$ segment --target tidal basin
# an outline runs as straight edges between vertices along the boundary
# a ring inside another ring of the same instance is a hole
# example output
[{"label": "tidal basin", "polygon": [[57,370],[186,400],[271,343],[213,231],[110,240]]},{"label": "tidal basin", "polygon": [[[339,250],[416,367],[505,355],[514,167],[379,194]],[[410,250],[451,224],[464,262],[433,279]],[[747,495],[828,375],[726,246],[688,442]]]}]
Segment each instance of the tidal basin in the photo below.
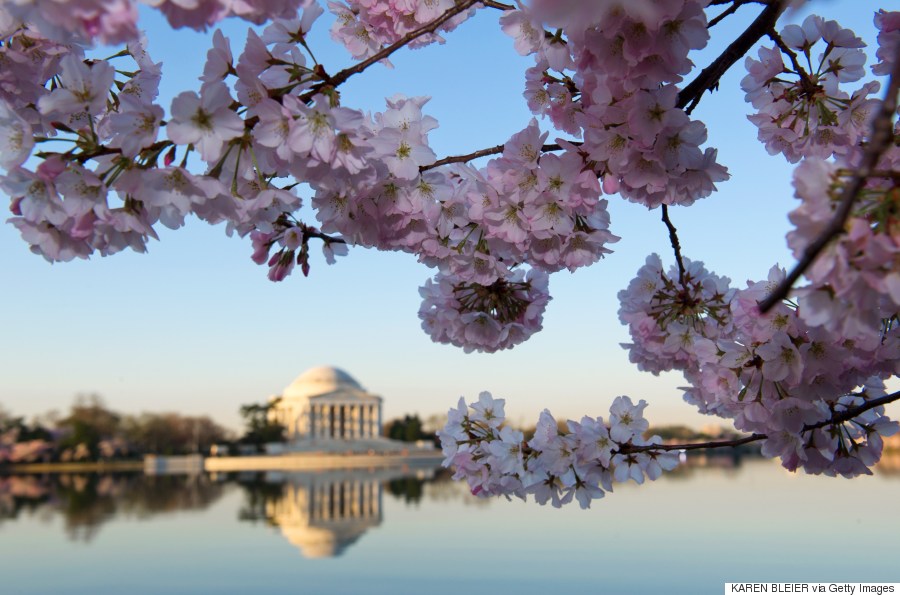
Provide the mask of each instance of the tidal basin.
[{"label": "tidal basin", "polygon": [[150,476],[139,473],[97,474],[21,474],[0,476],[0,591],[9,595],[61,593],[523,593],[596,592],[625,593],[721,593],[724,582],[787,581],[900,582],[898,557],[900,474],[895,460],[874,475],[851,481],[789,474],[770,460],[725,458],[691,460],[682,468],[644,486],[624,484],[585,512],[573,506],[559,510],[529,502],[477,499],[437,468],[406,468]]}]

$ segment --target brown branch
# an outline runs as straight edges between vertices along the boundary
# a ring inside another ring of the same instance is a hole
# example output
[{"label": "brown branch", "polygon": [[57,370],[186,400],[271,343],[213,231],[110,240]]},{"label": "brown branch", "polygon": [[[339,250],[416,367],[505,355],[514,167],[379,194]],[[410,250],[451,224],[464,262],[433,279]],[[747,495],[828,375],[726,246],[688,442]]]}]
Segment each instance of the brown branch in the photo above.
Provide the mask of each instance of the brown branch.
[{"label": "brown branch", "polygon": [[805,426],[803,431],[809,431],[830,425],[845,422],[869,410],[900,400],[900,391],[865,402],[857,407],[852,408],[840,413],[829,419],[815,424]]},{"label": "brown branch", "polygon": [[432,21],[409,33],[396,42],[383,49],[367,59],[352,66],[342,70],[333,76],[324,75],[326,79],[321,83],[315,85],[308,91],[299,97],[301,101],[307,102],[325,86],[337,87],[354,75],[362,72],[372,65],[388,57],[417,38],[427,34],[432,33],[446,21],[467,10],[474,5],[479,3],[479,0],[464,0]]},{"label": "brown branch", "polygon": [[[766,5],[771,4],[773,0],[744,0],[740,3],[754,3]],[[708,4],[711,6],[722,5],[731,3],[736,0],[713,0]]]},{"label": "brown branch", "polygon": [[[438,160],[428,165],[420,166],[420,173],[444,165],[454,163],[464,163],[478,158],[502,153],[506,145],[502,144],[488,148],[479,150],[465,155],[449,156]],[[558,144],[546,144],[541,147],[541,152],[543,153],[562,150],[562,147]],[[572,142],[573,145],[579,145],[581,142]]]},{"label": "brown branch", "polygon": [[734,0],[733,4],[728,8],[718,15],[709,21],[707,25],[707,29],[712,28],[720,22],[732,14],[733,14],[742,6],[748,2],[748,0]]},{"label": "brown branch", "polygon": [[779,17],[789,4],[786,0],[775,0],[766,7],[741,35],[732,42],[726,49],[678,94],[677,107],[686,109],[689,114],[699,101],[705,91],[714,89],[725,72],[750,50],[757,41],[765,35],[767,30],[773,27]]},{"label": "brown branch", "polygon": [[881,107],[872,124],[872,131],[869,141],[855,175],[843,189],[836,212],[828,225],[812,243],[805,248],[801,259],[779,285],[759,305],[760,312],[764,314],[786,297],[796,281],[812,264],[826,246],[836,237],[845,232],[844,227],[853,205],[868,178],[872,175],[881,156],[893,139],[892,117],[897,107],[897,95],[900,88],[900,49],[898,49],[886,94]]},{"label": "brown branch", "polygon": [[722,448],[731,448],[766,439],[768,436],[764,434],[755,433],[743,438],[731,440],[713,441],[700,443],[644,445],[640,446],[630,445],[624,445],[619,453],[625,454],[652,451],[682,451]]},{"label": "brown branch", "polygon": [[492,0],[481,0],[481,4],[485,7],[498,9],[504,11],[515,10],[517,6],[494,1]]},{"label": "brown branch", "polygon": [[300,225],[303,235],[307,238],[315,238],[320,239],[328,243],[346,244],[347,242],[344,238],[336,236],[332,236],[319,231],[317,228],[303,224]]},{"label": "brown branch", "polygon": [[[767,439],[769,435],[755,433],[739,439],[698,443],[677,444],[637,445],[624,445],[618,453],[625,454],[652,451],[682,451],[721,448],[729,448]],[[830,425],[846,422],[869,410],[900,400],[900,391],[874,399],[835,415],[827,420],[805,426],[801,432],[807,432]]]},{"label": "brown branch", "polygon": [[[870,172],[869,179],[882,179],[891,180],[895,182],[900,181],[900,170],[874,170]],[[847,169],[846,168],[837,170],[837,175],[848,177],[853,174],[855,170]]]},{"label": "brown branch", "polygon": [[481,157],[498,154],[502,153],[505,145],[501,144],[496,146],[476,151],[465,155],[449,156],[438,160],[428,165],[420,166],[420,173],[443,165],[454,163],[463,163]]},{"label": "brown branch", "polygon": [[662,220],[665,224],[669,233],[670,242],[674,251],[675,257],[679,272],[679,284],[684,288],[685,269],[681,253],[681,249],[679,239],[677,235],[677,230],[672,223],[668,215],[668,208],[666,204],[662,204]]},{"label": "brown branch", "polygon": [[[83,152],[78,154],[72,154],[72,161],[83,164],[89,160],[98,157],[110,155],[121,155],[122,152],[120,148],[109,147],[101,145],[92,150]],[[141,154],[147,151],[154,152],[159,152],[163,149],[174,144],[168,140],[158,141],[147,147],[141,148]],[[35,156],[45,159],[53,155],[65,155],[55,152],[37,152]],[[62,139],[51,139],[54,140],[64,140]]]}]

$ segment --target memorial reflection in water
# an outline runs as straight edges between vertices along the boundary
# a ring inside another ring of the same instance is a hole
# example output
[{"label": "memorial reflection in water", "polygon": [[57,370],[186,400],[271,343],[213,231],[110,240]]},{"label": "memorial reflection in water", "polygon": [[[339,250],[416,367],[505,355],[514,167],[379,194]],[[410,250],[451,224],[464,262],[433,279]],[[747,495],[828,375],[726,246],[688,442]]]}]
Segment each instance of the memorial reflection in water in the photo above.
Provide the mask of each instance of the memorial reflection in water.
[{"label": "memorial reflection in water", "polygon": [[334,470],[311,472],[269,472],[252,484],[244,484],[251,492],[250,505],[256,512],[245,511],[242,516],[249,520],[260,520],[261,516],[270,524],[279,528],[283,536],[307,558],[323,558],[340,556],[368,530],[380,526],[383,520],[383,507],[382,502],[384,485],[416,485],[397,481],[413,476],[421,483],[434,477],[434,469],[413,471],[406,469],[380,469],[376,470]]}]

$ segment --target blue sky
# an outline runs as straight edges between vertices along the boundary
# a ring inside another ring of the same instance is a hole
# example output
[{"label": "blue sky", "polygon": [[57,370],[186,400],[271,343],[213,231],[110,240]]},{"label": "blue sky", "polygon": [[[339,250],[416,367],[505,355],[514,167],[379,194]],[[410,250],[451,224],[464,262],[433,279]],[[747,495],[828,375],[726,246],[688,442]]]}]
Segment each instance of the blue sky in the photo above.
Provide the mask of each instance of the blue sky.
[{"label": "blue sky", "polygon": [[[433,344],[419,327],[417,288],[433,273],[407,255],[356,249],[330,268],[317,256],[309,278],[296,275],[277,285],[266,280],[266,269],[251,263],[249,241],[227,237],[223,229],[192,221],[180,231],[161,229],[148,254],[127,253],[52,266],[29,252],[13,227],[0,224],[0,404],[17,413],[31,415],[55,408],[65,411],[77,393],[99,393],[113,409],[127,412],[175,410],[192,414],[208,414],[236,428],[238,406],[276,394],[307,368],[325,363],[345,369],[370,390],[385,397],[385,418],[415,412],[424,416],[445,411],[462,395],[472,400],[483,389],[507,399],[507,412],[513,421],[532,423],[544,406],[560,417],[604,414],[617,394],[647,399],[650,423],[712,423],[680,400],[680,375],[651,376],[637,371],[618,344],[629,338],[617,319],[617,295],[652,251],[671,264],[671,249],[659,214],[611,196],[612,231],[622,237],[610,256],[588,269],[551,276],[552,301],[546,311],[543,331],[511,351],[495,354],[465,354],[455,347]],[[521,96],[529,58],[519,57],[497,25],[498,12],[485,10],[446,37],[447,44],[395,54],[393,71],[378,64],[341,87],[344,105],[375,111],[383,109],[386,95],[433,96],[424,110],[441,123],[429,138],[439,157],[499,144],[526,125],[531,116]],[[719,91],[704,98],[694,114],[708,124],[710,141],[733,177],[715,195],[690,207],[671,210],[686,255],[738,283],[764,277],[772,263],[792,264],[784,239],[792,207],[791,168],[781,157],[770,158],[756,138],[738,83],[745,73],[741,61],[723,78]],[[181,90],[198,87],[209,37],[189,31],[168,31],[156,15],[144,10],[141,23],[148,31],[150,56],[163,63],[162,106]],[[814,2],[824,16],[835,18],[874,45],[873,13],[854,3]],[[311,46],[330,73],[351,63],[345,50],[328,39],[329,14],[314,27]],[[702,68],[759,10],[751,5],[715,28],[710,48],[693,56]],[[221,26],[239,55],[248,25],[231,20]]]}]

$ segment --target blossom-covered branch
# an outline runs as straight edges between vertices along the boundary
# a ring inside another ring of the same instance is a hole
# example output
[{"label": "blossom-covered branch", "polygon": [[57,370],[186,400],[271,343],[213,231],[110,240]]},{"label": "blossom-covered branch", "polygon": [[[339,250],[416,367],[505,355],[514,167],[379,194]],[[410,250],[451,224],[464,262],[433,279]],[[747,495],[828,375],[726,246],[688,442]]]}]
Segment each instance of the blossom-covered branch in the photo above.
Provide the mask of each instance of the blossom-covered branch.
[{"label": "blossom-covered branch", "polygon": [[[474,496],[515,496],[524,500],[530,493],[541,505],[549,502],[557,508],[576,499],[582,508],[589,508],[592,501],[612,492],[614,482],[656,480],[664,471],[674,469],[679,461],[677,453],[691,450],[731,448],[763,440],[762,453],[770,457],[781,448],[784,436],[756,433],[739,439],[683,444],[663,444],[659,436],[644,437],[650,426],[642,414],[648,403],[642,400],[636,404],[627,396],[617,397],[611,406],[608,420],[586,416],[579,421],[569,420],[560,425],[546,409],[541,415],[531,439],[525,440],[523,433],[508,426],[505,417],[505,401],[483,391],[477,402],[467,403],[461,398],[457,407],[449,411],[447,423],[439,433],[445,458],[444,465],[455,468],[455,479],[466,479]],[[829,419],[802,427],[798,432],[807,442],[807,450],[822,458],[830,458],[839,463],[833,471],[849,476],[868,471],[868,466],[879,459],[882,448],[881,435],[890,435],[899,430],[897,422],[884,422],[883,405],[900,399],[900,391],[835,411]],[[833,440],[821,442],[822,435],[834,436]]]},{"label": "blossom-covered branch", "polygon": [[794,284],[813,263],[826,246],[837,236],[846,231],[846,223],[856,200],[877,167],[880,159],[887,148],[895,142],[893,118],[896,112],[900,87],[900,48],[893,61],[893,69],[881,107],[873,120],[868,142],[851,179],[843,186],[836,210],[830,222],[819,235],[803,250],[802,257],[785,278],[759,305],[760,311],[765,313],[787,296]]},{"label": "blossom-covered branch", "polygon": [[[697,450],[705,450],[723,448],[732,448],[768,439],[767,434],[754,433],[748,436],[731,440],[721,440],[696,443],[670,444],[631,446],[623,447],[625,452],[640,452],[646,450],[686,451]],[[900,391],[866,401],[859,405],[852,407],[841,412],[835,412],[832,418],[804,426],[802,432],[810,432],[817,429],[846,422],[868,411],[900,400]]]}]

